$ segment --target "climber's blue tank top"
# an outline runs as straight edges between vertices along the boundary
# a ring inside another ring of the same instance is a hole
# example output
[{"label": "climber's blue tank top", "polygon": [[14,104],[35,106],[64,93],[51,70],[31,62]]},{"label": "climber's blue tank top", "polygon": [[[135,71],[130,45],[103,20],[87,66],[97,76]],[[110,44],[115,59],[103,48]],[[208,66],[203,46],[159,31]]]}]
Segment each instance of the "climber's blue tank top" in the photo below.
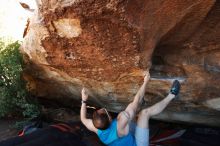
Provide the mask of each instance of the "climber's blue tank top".
[{"label": "climber's blue tank top", "polygon": [[99,128],[97,134],[100,140],[105,144],[109,146],[136,146],[135,139],[133,135],[129,133],[129,134],[123,137],[118,137],[117,132],[117,121],[115,118],[110,125],[108,129],[104,130],[100,130]]}]

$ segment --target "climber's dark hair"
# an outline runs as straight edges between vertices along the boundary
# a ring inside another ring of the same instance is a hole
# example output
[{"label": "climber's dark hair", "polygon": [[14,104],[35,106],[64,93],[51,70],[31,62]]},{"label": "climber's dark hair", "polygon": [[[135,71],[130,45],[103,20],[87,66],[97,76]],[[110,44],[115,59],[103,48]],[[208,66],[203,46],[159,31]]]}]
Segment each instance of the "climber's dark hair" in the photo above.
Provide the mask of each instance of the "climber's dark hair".
[{"label": "climber's dark hair", "polygon": [[110,124],[111,121],[110,120],[107,114],[108,113],[98,113],[96,109],[93,113],[93,116],[92,121],[95,127],[98,129],[104,130],[108,128]]}]

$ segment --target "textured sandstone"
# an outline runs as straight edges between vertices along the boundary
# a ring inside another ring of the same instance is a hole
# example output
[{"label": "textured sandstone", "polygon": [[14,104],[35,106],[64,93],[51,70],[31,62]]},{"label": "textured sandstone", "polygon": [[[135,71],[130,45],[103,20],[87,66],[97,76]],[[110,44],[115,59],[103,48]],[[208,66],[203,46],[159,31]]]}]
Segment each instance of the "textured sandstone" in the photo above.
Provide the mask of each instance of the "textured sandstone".
[{"label": "textured sandstone", "polygon": [[[35,11],[35,15],[31,20],[25,40],[21,48],[26,61],[24,76],[28,83],[28,87],[32,94],[42,99],[48,99],[52,102],[58,102],[63,105],[70,106],[77,105],[80,100],[80,91],[83,85],[89,89],[90,96],[90,103],[96,106],[105,107],[110,110],[117,112],[125,108],[127,104],[131,101],[143,81],[143,72],[151,67],[151,80],[148,86],[145,99],[147,104],[145,106],[151,105],[165,97],[174,79],[179,79],[182,84],[182,89],[180,95],[180,99],[172,102],[166,111],[156,117],[160,119],[202,123],[213,125],[220,125],[219,101],[220,93],[220,2],[212,0],[159,0],[55,0],[38,0],[39,9]],[[76,104],[72,104],[74,99]]]}]

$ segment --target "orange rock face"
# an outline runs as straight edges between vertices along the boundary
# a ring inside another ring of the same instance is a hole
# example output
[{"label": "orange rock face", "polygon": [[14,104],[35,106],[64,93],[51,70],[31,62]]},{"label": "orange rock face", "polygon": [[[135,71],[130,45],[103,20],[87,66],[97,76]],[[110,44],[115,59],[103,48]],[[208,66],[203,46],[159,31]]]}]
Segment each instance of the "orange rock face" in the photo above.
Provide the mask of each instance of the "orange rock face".
[{"label": "orange rock face", "polygon": [[80,91],[83,85],[88,88],[90,96],[89,100],[91,104],[99,107],[105,107],[112,111],[118,112],[124,109],[128,103],[132,101],[133,97],[142,83],[144,71],[150,69],[151,75],[151,79],[148,86],[145,99],[148,106],[160,100],[166,96],[173,80],[177,79],[181,81],[182,87],[179,100],[173,101],[166,110],[166,111],[154,118],[166,120],[176,120],[188,122],[194,122],[212,125],[220,125],[220,42],[220,2],[212,0],[184,0],[101,0],[77,0],[73,1],[65,0],[61,1],[55,0],[52,1],[42,0],[38,2],[39,9],[35,11],[35,15],[30,20],[28,31],[21,49],[24,55],[26,62],[24,76],[28,83],[28,87],[32,94],[40,98],[48,99],[52,102],[57,101],[67,106],[73,106],[74,102],[80,101]]}]

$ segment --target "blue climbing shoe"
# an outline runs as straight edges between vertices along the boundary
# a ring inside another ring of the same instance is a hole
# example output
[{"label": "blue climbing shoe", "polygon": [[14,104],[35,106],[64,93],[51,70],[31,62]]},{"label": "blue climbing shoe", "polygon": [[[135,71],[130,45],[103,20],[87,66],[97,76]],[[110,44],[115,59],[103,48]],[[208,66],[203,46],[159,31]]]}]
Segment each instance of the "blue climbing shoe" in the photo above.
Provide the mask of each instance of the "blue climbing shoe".
[{"label": "blue climbing shoe", "polygon": [[170,93],[175,95],[176,96],[177,96],[180,90],[180,84],[178,80],[175,80],[172,85],[171,90],[170,88]]}]

